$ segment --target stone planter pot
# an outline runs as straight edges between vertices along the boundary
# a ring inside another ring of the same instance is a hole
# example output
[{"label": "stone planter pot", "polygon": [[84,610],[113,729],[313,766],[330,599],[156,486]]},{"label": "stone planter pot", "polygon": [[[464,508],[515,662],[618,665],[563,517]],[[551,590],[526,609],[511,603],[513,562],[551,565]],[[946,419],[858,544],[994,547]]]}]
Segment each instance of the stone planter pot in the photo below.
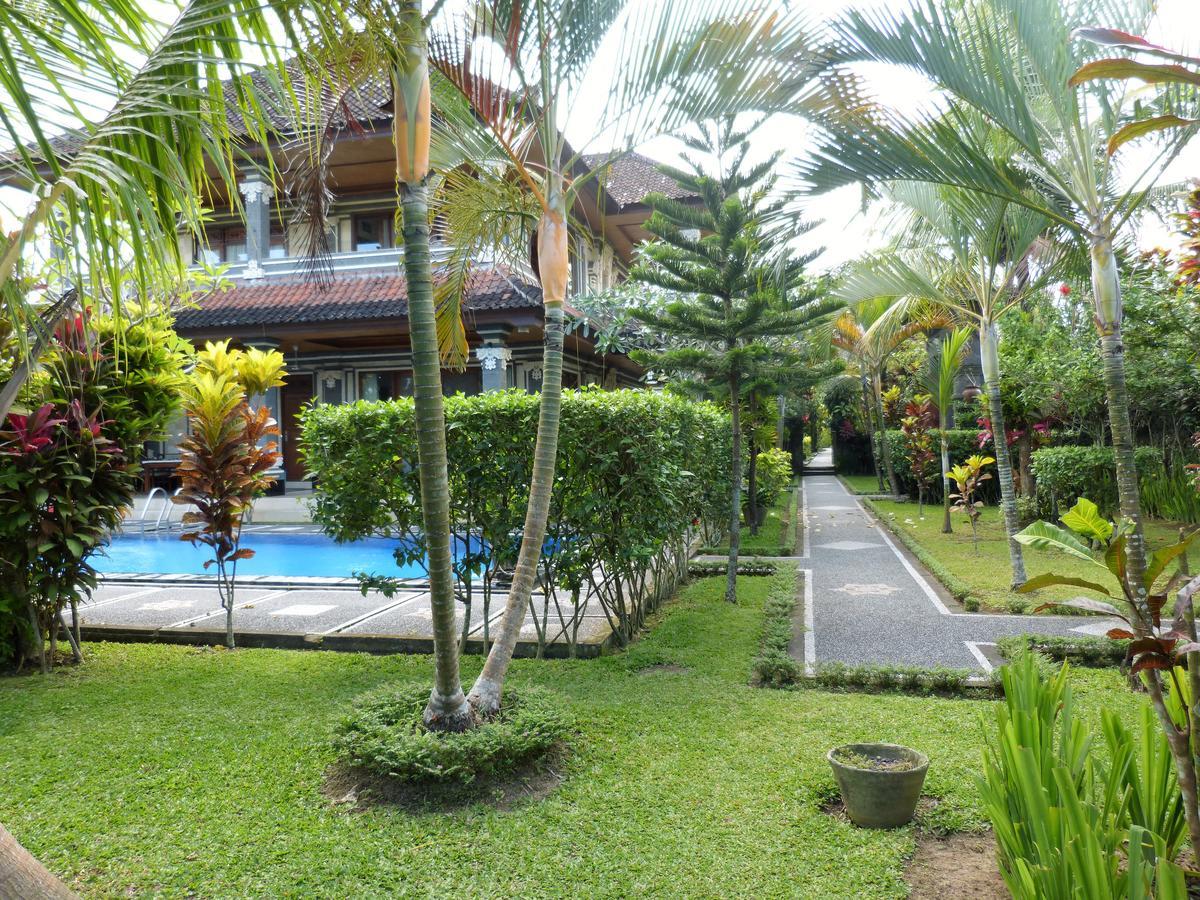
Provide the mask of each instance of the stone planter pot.
[{"label": "stone planter pot", "polygon": [[[847,744],[829,751],[827,758],[832,768],[849,818],[859,827],[880,828],[894,828],[908,823],[914,815],[928,767],[928,759],[923,753],[899,745],[880,743]],[[841,757],[844,752],[879,762],[879,767],[856,764]],[[898,764],[908,766],[903,768],[887,768]]]}]

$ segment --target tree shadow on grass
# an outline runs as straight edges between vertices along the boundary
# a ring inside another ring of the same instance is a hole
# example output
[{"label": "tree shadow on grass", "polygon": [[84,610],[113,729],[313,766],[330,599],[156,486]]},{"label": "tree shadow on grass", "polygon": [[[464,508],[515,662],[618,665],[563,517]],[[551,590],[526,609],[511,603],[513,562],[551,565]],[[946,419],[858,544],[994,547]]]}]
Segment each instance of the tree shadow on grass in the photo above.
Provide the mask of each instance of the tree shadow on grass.
[{"label": "tree shadow on grass", "polygon": [[549,798],[566,780],[567,748],[558,748],[540,759],[523,766],[506,777],[480,778],[466,785],[456,784],[402,782],[362,769],[335,762],[325,771],[321,792],[331,804],[353,813],[393,809],[416,815],[437,815],[482,806],[501,812],[509,812],[531,803],[537,803]]}]

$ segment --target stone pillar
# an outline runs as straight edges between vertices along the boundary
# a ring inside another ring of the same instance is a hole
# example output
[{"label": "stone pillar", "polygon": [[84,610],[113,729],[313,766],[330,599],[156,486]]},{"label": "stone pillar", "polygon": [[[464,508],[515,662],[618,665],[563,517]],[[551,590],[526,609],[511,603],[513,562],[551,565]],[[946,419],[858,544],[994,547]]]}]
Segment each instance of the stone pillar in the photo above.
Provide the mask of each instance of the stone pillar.
[{"label": "stone pillar", "polygon": [[494,345],[485,345],[476,349],[476,357],[480,361],[482,373],[482,391],[492,391],[508,389],[508,368],[512,355],[511,350],[506,347]]},{"label": "stone pillar", "polygon": [[252,175],[238,185],[244,200],[244,209],[246,225],[247,254],[248,260],[245,277],[252,278],[262,276],[262,261],[269,258],[270,243],[271,201],[274,195],[273,187],[256,175]]}]

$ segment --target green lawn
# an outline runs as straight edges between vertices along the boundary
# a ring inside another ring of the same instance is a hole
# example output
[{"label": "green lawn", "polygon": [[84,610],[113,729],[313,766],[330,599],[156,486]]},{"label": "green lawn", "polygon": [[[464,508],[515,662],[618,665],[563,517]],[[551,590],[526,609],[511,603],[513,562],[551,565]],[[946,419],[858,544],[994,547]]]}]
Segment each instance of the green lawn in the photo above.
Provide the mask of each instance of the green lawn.
[{"label": "green lawn", "polygon": [[[823,754],[841,741],[885,739],[917,746],[932,758],[926,792],[941,800],[920,823],[925,828],[958,829],[983,827],[972,779],[979,759],[981,701],[755,689],[746,684],[770,579],[745,578],[738,607],[721,601],[723,579],[698,581],[670,606],[652,634],[625,653],[588,661],[517,661],[513,684],[540,683],[560,693],[581,725],[575,752],[564,765],[568,780],[547,799],[503,812],[482,805],[450,813],[348,812],[322,799],[322,774],[332,760],[327,739],[333,722],[355,695],[387,681],[428,681],[428,657],[244,650],[235,653],[149,645],[91,645],[81,670],[0,680],[0,820],[83,895],[413,897],[578,896],[897,898],[907,895],[901,872],[914,846],[912,830],[859,831],[818,811],[834,785]],[[1097,670],[1076,674],[1080,707],[1095,714],[1100,706],[1133,709],[1118,672]],[[665,661],[690,668],[682,674],[638,670]]]},{"label": "green lawn", "polygon": [[873,475],[851,475],[841,474],[840,478],[848,488],[852,492],[856,494],[873,494],[886,493],[880,491],[877,478]]},{"label": "green lawn", "polygon": [[[740,553],[746,555],[762,552],[774,555],[783,547],[787,547],[790,553],[794,548],[797,535],[792,527],[791,504],[794,493],[790,488],[782,493],[774,505],[767,511],[766,516],[756,535],[743,523],[740,532]],[[714,552],[729,552],[727,541]]]},{"label": "green lawn", "polygon": [[[977,598],[984,608],[1016,610],[1018,606],[1033,606],[1055,599],[1068,599],[1083,594],[1078,588],[1066,587],[1049,588],[1027,595],[1010,592],[1011,574],[1007,545],[998,507],[984,507],[979,524],[979,545],[977,554],[973,546],[969,522],[963,512],[952,513],[953,535],[941,534],[942,512],[940,505],[926,508],[924,518],[918,518],[916,503],[873,500],[871,504],[886,523],[920,547],[920,554],[933,558],[923,560],[954,594],[961,596],[965,591]],[[1087,564],[1060,554],[1046,553],[1026,548],[1024,553],[1027,575],[1031,576],[1048,571],[1091,577]],[[1178,526],[1151,520],[1145,530],[1150,549],[1178,540]]]}]

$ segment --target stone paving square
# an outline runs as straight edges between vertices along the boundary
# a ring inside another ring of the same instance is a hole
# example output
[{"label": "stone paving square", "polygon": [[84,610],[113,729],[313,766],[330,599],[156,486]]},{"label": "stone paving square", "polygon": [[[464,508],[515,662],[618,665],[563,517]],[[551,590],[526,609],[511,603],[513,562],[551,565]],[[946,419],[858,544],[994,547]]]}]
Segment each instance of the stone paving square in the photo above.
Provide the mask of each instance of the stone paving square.
[{"label": "stone paving square", "polygon": [[[401,598],[390,601],[381,595],[372,593],[365,597],[360,592],[351,590],[302,590],[263,592],[260,588],[256,593],[266,599],[235,610],[235,628],[243,631],[312,634],[324,633],[362,617],[392,602],[398,602]],[[199,621],[184,627],[211,628],[222,622],[223,610],[217,617]],[[250,601],[253,595],[239,591],[238,606],[243,599]]]},{"label": "stone paving square", "polygon": [[[98,591],[94,603],[80,606],[81,625],[132,625],[142,627],[164,627],[184,619],[220,611],[220,602],[216,591],[208,588],[167,587],[147,592],[145,587],[127,586],[122,590],[107,590],[102,594]],[[267,593],[262,588],[247,593],[246,598]]]}]

